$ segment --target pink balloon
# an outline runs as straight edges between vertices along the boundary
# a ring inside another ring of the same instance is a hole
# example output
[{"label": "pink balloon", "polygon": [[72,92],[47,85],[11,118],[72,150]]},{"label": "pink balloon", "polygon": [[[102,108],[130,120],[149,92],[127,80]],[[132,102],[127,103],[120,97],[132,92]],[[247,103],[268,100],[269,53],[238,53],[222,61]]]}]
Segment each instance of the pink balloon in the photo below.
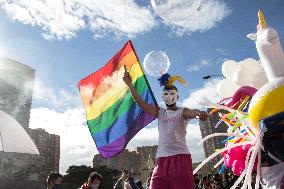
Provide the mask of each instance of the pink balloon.
[{"label": "pink balloon", "polygon": [[232,159],[228,154],[226,157],[228,167],[232,167],[232,165],[234,161],[233,157]]},{"label": "pink balloon", "polygon": [[232,107],[240,101],[242,97],[244,97],[246,95],[252,97],[256,92],[258,90],[254,88],[249,86],[243,86],[241,87],[235,92],[233,96],[229,98],[225,98],[220,101],[219,104],[227,100],[229,100],[226,104],[225,102],[225,106],[230,107]]},{"label": "pink balloon", "polygon": [[233,173],[239,176],[240,176],[243,171],[244,171],[245,167],[245,160],[236,160],[233,162],[232,169]]},{"label": "pink balloon", "polygon": [[242,151],[242,147],[238,146],[240,147],[235,147],[230,149],[229,151],[228,149],[228,154],[232,159],[236,160],[240,159],[244,159],[246,158],[246,154],[245,154],[243,149]]},{"label": "pink balloon", "polygon": [[253,146],[250,144],[246,144],[242,146],[242,149],[246,155],[248,152],[248,150]]},{"label": "pink balloon", "polygon": [[227,153],[227,151],[223,153],[223,155],[224,163],[225,167],[229,168],[227,167],[231,167],[231,166],[233,162],[231,157],[230,159],[230,157]]}]

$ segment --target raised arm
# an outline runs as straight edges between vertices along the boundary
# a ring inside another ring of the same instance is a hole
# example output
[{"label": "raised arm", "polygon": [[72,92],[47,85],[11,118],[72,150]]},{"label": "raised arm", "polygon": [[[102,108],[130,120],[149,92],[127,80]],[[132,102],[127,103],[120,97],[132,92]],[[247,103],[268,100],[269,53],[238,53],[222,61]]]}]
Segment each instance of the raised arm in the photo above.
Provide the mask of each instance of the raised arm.
[{"label": "raised arm", "polygon": [[201,120],[202,121],[204,121],[208,119],[208,113],[203,111],[201,111],[197,109],[191,109],[185,108],[183,112],[183,117],[187,120],[197,118]]},{"label": "raised arm", "polygon": [[135,88],[133,87],[132,83],[132,79],[129,74],[126,68],[126,66],[124,66],[124,68],[125,70],[123,79],[125,83],[128,87],[136,103],[146,112],[156,117],[158,117],[159,111],[159,107],[156,107],[145,102],[140,96],[137,92]]}]

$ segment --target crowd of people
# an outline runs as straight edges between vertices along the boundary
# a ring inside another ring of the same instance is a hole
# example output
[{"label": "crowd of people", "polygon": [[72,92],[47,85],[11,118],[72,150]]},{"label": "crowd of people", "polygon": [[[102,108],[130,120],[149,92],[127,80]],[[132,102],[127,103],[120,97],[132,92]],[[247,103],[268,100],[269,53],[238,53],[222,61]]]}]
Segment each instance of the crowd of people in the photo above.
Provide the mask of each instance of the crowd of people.
[{"label": "crowd of people", "polygon": [[[202,177],[196,174],[194,175],[195,183],[195,189],[228,189],[232,187],[238,178],[239,177],[231,173],[225,172],[226,173],[218,174],[212,174],[214,175],[209,174],[208,176],[204,176]],[[251,185],[253,189],[256,181],[254,180]],[[242,184],[241,182],[239,186],[243,185]],[[238,187],[236,188],[241,188],[239,187]],[[255,177],[253,178],[255,179]]]},{"label": "crowd of people", "polygon": [[[227,172],[220,174],[208,174],[207,176],[203,176],[196,174],[194,176],[195,189],[228,189],[232,187],[235,182],[239,177],[229,172]],[[141,180],[136,180],[128,170],[123,170],[121,177],[114,184],[113,189],[149,189],[151,177],[148,178],[146,182],[143,183]],[[103,180],[103,178],[100,174],[96,172],[92,172],[86,180],[87,180],[79,189],[99,189],[100,184]],[[64,177],[58,173],[51,173],[47,180],[47,185],[48,185],[47,189],[62,189],[62,185]],[[254,183],[255,179],[252,184],[252,188],[254,188]],[[239,188],[241,187],[236,187]]]},{"label": "crowd of people", "polygon": [[[135,180],[128,170],[124,170],[121,176],[114,185],[112,189],[145,189],[149,187],[143,187],[143,182],[139,180]],[[63,182],[64,178],[62,174],[55,172],[51,172],[53,173],[50,173],[47,179],[47,189],[63,189]],[[103,179],[103,178],[100,174],[96,172],[92,172],[87,179],[87,181],[83,183],[80,189],[98,189]]]},{"label": "crowd of people", "polygon": [[121,177],[118,180],[115,184],[113,188],[114,189],[144,189],[143,184],[144,183],[140,180],[135,181],[134,177],[132,176],[128,170],[124,170]]},{"label": "crowd of people", "polygon": [[[232,187],[238,178],[238,176],[228,172],[224,172],[226,173],[218,174],[209,174],[206,176],[199,175],[195,174],[194,177],[195,189],[228,189]],[[147,182],[143,183],[139,180],[135,182],[135,179],[129,174],[127,170],[125,170],[122,175],[120,179],[119,178],[115,185],[113,189],[149,189],[150,187],[150,183],[151,177],[148,178]],[[254,188],[255,182],[255,176],[254,179],[252,183],[252,188]],[[241,187],[242,183],[240,183]]]}]

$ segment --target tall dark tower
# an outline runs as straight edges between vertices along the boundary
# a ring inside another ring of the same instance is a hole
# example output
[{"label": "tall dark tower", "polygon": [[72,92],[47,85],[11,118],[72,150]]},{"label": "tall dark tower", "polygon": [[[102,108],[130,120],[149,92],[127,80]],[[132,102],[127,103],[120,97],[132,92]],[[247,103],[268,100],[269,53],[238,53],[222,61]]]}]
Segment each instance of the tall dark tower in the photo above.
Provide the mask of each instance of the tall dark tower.
[{"label": "tall dark tower", "polygon": [[[0,58],[0,109],[8,114],[12,117],[27,131],[28,131],[32,99],[33,85],[35,77],[35,70],[26,65],[7,58]],[[28,161],[31,159],[37,159],[39,156],[30,154],[12,153],[0,152],[0,186],[4,186],[8,188],[28,188],[32,189],[35,187],[39,188],[43,188],[38,185],[38,174],[29,174],[30,170],[34,169],[34,173],[36,168]]]},{"label": "tall dark tower", "polygon": [[[219,115],[216,113],[212,115],[211,114],[207,121],[201,121],[199,122],[202,139],[211,134],[218,133],[227,133],[227,126],[223,123],[222,123],[216,128],[214,127],[218,122],[220,119]],[[208,157],[215,152],[216,148],[217,149],[223,148],[225,144],[221,142],[227,138],[228,137],[222,137],[218,136],[220,137],[214,137],[207,140],[203,143],[204,151],[206,159]],[[218,157],[217,155],[217,157],[210,161],[209,163],[211,171],[213,171],[213,168],[215,164],[219,161],[221,157],[220,156]],[[208,114],[212,109],[207,109]]]},{"label": "tall dark tower", "polygon": [[35,77],[35,70],[28,66],[7,58],[0,58],[0,110],[4,111],[14,118],[25,129],[32,139],[40,152],[40,155],[35,155],[29,154],[0,152],[0,188],[5,185],[5,188],[39,189],[43,189],[46,188],[45,184],[47,176],[51,171],[59,171],[60,151],[60,136],[48,133],[42,129],[30,129],[29,127],[30,113],[32,101],[33,86]]},{"label": "tall dark tower", "polygon": [[4,58],[0,58],[0,109],[8,114],[17,120],[20,125],[26,129],[28,128],[29,124],[31,104],[32,104],[32,99],[33,85],[35,77],[35,70],[26,65],[20,63],[10,59]]}]

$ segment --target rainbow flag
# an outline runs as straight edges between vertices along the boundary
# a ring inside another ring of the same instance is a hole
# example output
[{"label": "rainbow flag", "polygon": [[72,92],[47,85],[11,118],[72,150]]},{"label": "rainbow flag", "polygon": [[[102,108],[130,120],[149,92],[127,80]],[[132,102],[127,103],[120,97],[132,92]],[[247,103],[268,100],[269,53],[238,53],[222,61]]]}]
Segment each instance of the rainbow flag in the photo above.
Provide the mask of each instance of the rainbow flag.
[{"label": "rainbow flag", "polygon": [[123,151],[130,140],[144,127],[154,120],[156,118],[145,112],[135,103],[129,90],[122,78],[124,74],[124,66],[125,64],[132,79],[133,85],[144,101],[154,106],[158,106],[148,82],[140,64],[131,41],[128,41],[125,45],[107,64],[94,73],[79,82],[78,86],[84,106],[86,112],[87,122],[90,132],[100,154],[105,158],[113,157]]}]

